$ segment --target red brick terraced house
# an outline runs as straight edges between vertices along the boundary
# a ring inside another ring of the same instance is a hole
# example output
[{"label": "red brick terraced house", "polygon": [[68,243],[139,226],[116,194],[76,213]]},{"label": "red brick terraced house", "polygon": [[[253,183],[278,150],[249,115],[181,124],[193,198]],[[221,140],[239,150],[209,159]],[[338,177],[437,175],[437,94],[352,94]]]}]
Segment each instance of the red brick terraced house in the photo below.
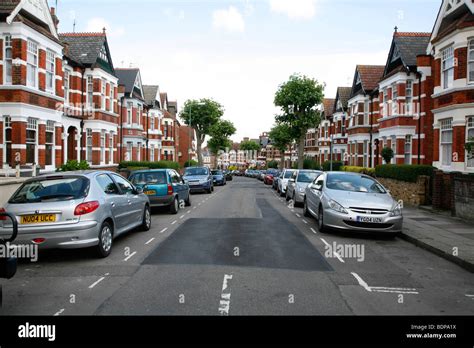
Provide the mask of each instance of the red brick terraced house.
[{"label": "red brick terraced house", "polygon": [[180,130],[181,124],[178,118],[178,105],[177,101],[168,101],[168,106],[167,110],[171,116],[173,120],[173,132],[174,146],[174,150],[175,156],[174,161],[179,162],[181,158],[183,158],[188,155],[187,154],[187,153],[181,151],[180,148],[180,137],[181,133]]},{"label": "red brick terraced house", "polygon": [[368,167],[382,163],[378,161],[378,155],[380,147],[372,146],[373,142],[378,136],[379,103],[378,84],[384,74],[385,66],[373,65],[357,65],[354,77],[350,99],[348,101],[349,116],[346,122],[348,137],[348,165]]},{"label": "red brick terraced house", "polygon": [[470,0],[445,0],[442,4],[426,51],[426,55],[418,57],[418,67],[423,77],[423,98],[431,99],[434,128],[433,165],[446,172],[457,172],[470,173],[474,172],[474,160],[469,160],[464,147],[468,138],[474,136],[474,2]]},{"label": "red brick terraced house", "polygon": [[146,155],[147,135],[146,125],[150,123],[146,119],[146,114],[145,110],[147,106],[145,100],[140,71],[138,68],[121,68],[116,70],[116,74],[119,79],[119,97],[120,113],[119,117],[121,121],[119,122],[122,128],[119,133],[119,147],[120,156],[122,161],[146,161]]},{"label": "red brick terraced house", "polygon": [[334,111],[331,118],[331,128],[330,133],[332,134],[333,154],[333,160],[347,162],[347,149],[348,137],[346,129],[346,121],[348,117],[348,101],[352,91],[352,87],[338,87],[335,102],[333,107]]},{"label": "red brick terraced house", "polygon": [[190,160],[197,160],[196,149],[196,138],[194,129],[188,126],[182,125],[179,128],[180,137],[179,138],[179,152],[182,156],[179,157],[179,164],[183,167],[186,162]]},{"label": "red brick terraced house", "polygon": [[[320,130],[319,125],[318,127],[310,128],[307,132],[305,142],[305,158],[313,160],[319,160],[319,146],[318,142],[320,137]],[[323,104],[321,108],[323,118],[326,113],[333,107],[334,99],[329,99],[327,98],[323,100]]]},{"label": "red brick terraced house", "polygon": [[177,113],[176,104],[168,101],[168,97],[167,93],[161,93],[160,95],[161,105],[163,113],[162,128],[162,148],[161,159],[169,161],[179,161],[179,148],[177,148],[177,144],[176,139],[179,134],[179,122],[176,117]]},{"label": "red brick terraced house", "polygon": [[65,47],[64,54],[64,68],[63,79],[64,103],[63,116],[61,121],[63,129],[63,162],[70,160],[86,160],[92,168],[116,167],[119,160],[117,149],[119,138],[119,131],[118,77],[116,77],[105,31],[100,33],[68,33],[60,34],[60,38]]},{"label": "red brick terraced house", "polygon": [[[418,98],[422,93],[421,87],[422,81],[417,69],[417,56],[425,54],[430,38],[430,33],[415,33],[411,32],[403,33],[395,30],[385,69],[379,85],[379,98],[380,102],[378,122],[378,140],[381,148],[390,146],[395,154],[391,164],[432,164],[432,142],[433,134],[432,130],[433,118],[429,105],[426,105],[426,97],[422,100]],[[364,158],[364,165],[368,162]]]},{"label": "red brick terraced house", "polygon": [[53,170],[63,162],[62,149],[63,144],[62,137],[63,128],[61,107],[63,102],[63,69],[62,64],[63,48],[57,32],[55,18],[51,13],[46,0],[27,1],[5,0],[0,3],[0,160],[0,164],[5,169],[12,168],[18,165],[37,165],[44,171]]},{"label": "red brick terraced house", "polygon": [[317,155],[321,164],[330,159],[330,154],[332,122],[332,116],[334,112],[335,99],[323,99],[321,122],[318,129],[317,138]]},{"label": "red brick terraced house", "polygon": [[161,160],[162,136],[162,131],[161,127],[163,116],[163,112],[161,108],[160,90],[158,85],[151,86],[143,86],[144,94],[144,98],[146,102],[146,110],[148,123],[147,127],[148,131],[146,135],[148,142],[147,146],[148,150],[146,160],[152,162]]}]

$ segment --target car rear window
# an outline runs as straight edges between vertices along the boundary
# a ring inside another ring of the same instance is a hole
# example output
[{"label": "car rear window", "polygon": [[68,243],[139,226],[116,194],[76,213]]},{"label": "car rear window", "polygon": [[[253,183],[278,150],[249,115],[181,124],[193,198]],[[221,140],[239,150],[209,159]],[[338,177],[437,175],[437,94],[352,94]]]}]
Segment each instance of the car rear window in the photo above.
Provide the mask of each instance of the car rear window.
[{"label": "car rear window", "polygon": [[221,171],[212,171],[212,175],[223,175],[223,172]]},{"label": "car rear window", "polygon": [[48,201],[64,201],[82,198],[86,196],[89,186],[89,179],[82,177],[66,177],[60,178],[41,179],[25,183],[20,188],[9,201],[9,203],[16,203],[20,204],[25,203],[34,203]]},{"label": "car rear window", "polygon": [[292,174],[293,176],[294,171],[286,171],[285,174],[284,178],[287,179],[291,178]]},{"label": "car rear window", "polygon": [[386,191],[381,184],[374,180],[368,177],[356,175],[340,174],[329,174],[327,179],[327,183],[326,185],[328,189],[344,191],[356,192],[371,193],[386,193]]},{"label": "car rear window", "polygon": [[131,183],[135,185],[154,185],[167,184],[166,176],[166,172],[151,172],[147,173],[141,173],[133,174],[130,179]]}]

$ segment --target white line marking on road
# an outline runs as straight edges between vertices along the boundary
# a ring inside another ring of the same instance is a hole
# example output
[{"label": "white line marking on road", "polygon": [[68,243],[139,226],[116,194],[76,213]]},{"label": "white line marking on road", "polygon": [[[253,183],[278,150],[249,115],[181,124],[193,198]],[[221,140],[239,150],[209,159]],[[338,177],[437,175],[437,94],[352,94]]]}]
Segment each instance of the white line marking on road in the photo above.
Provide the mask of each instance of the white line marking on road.
[{"label": "white line marking on road", "polygon": [[416,290],[418,289],[411,288],[407,288],[385,287],[371,287],[357,274],[353,272],[351,274],[356,278],[360,286],[361,286],[369,292],[389,293],[408,294],[418,294],[420,293]]},{"label": "white line marking on road", "polygon": [[306,220],[302,219],[302,220],[304,224],[308,224],[308,222]]},{"label": "white line marking on road", "polygon": [[474,300],[474,295],[466,294],[466,297],[473,298]]},{"label": "white line marking on road", "polygon": [[145,243],[145,245],[149,245],[151,243],[155,240],[155,238],[151,238],[148,242]]},{"label": "white line marking on road", "polygon": [[229,315],[230,305],[230,301],[231,295],[230,290],[226,291],[228,288],[228,281],[233,279],[233,275],[229,275],[225,274],[223,282],[221,298],[219,306],[219,311],[222,316]]},{"label": "white line marking on road", "polygon": [[313,228],[311,228],[311,231],[315,234],[317,234],[316,230]]},{"label": "white line marking on road", "polygon": [[135,254],[137,254],[136,250],[135,252],[134,252],[130,255],[124,259],[125,262],[132,258]]},{"label": "white line marking on road", "polygon": [[54,316],[58,316],[64,312],[65,310],[66,309],[61,309],[61,310],[54,314]]},{"label": "white line marking on road", "polygon": [[184,215],[182,215],[182,217],[181,215],[179,219],[183,219],[184,217]]},{"label": "white line marking on road", "polygon": [[161,234],[167,231],[168,229],[169,228],[164,228],[163,230],[159,232]]},{"label": "white line marking on road", "polygon": [[359,275],[353,272],[350,273],[355,277],[359,284],[361,286],[369,292],[372,292],[371,288],[368,285]]},{"label": "white line marking on road", "polygon": [[[335,251],[333,251],[333,255],[337,257],[340,262],[345,263],[345,262],[339,254]],[[330,244],[326,242],[323,238],[320,238],[327,247],[331,248]]]},{"label": "white line marking on road", "polygon": [[300,216],[297,212],[296,215],[298,218],[301,218],[301,214]]},{"label": "white line marking on road", "polygon": [[197,208],[198,207],[193,207],[193,210],[196,210]]},{"label": "white line marking on road", "polygon": [[177,220],[176,220],[172,222],[171,225],[175,225],[177,222]]},{"label": "white line marking on road", "polygon": [[89,289],[95,288],[94,287],[105,279],[105,277],[101,277],[101,278],[89,286]]},{"label": "white line marking on road", "polygon": [[188,211],[187,214],[191,214],[191,211]]}]

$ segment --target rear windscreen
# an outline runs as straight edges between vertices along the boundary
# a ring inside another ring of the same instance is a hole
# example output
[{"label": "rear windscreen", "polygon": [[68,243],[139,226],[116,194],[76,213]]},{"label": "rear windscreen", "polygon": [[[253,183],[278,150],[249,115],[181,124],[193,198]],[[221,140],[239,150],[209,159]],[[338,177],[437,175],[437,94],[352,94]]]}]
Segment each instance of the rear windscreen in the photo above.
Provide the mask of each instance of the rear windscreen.
[{"label": "rear windscreen", "polygon": [[135,185],[153,185],[166,184],[167,182],[166,177],[166,173],[164,172],[152,172],[148,173],[141,173],[135,174],[131,176],[130,181]]},{"label": "rear windscreen", "polygon": [[26,183],[18,190],[10,200],[9,203],[34,203],[48,201],[62,201],[82,198],[86,196],[89,185],[89,179],[82,177],[69,177],[67,178],[50,179],[38,180]]}]

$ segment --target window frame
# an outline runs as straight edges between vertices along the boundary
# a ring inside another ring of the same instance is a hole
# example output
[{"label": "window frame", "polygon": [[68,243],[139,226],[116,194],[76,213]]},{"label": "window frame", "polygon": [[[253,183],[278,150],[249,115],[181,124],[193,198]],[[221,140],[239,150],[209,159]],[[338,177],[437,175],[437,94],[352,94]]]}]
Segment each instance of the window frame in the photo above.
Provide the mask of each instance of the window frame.
[{"label": "window frame", "polygon": [[[454,50],[454,46],[450,46],[445,48],[441,51],[442,55],[441,62],[441,82],[442,86],[441,87],[445,90],[453,87],[454,81],[454,71],[455,63]],[[452,63],[448,66],[447,62],[451,62]],[[449,79],[452,78],[452,80]]]},{"label": "window frame", "polygon": [[[468,48],[467,59],[467,76],[468,84],[474,84],[474,38],[470,38],[468,41],[468,45],[467,50]],[[471,73],[472,75],[472,80],[471,77]],[[472,53],[472,57],[471,59],[471,55]]]},{"label": "window frame", "polygon": [[395,82],[395,84],[393,84],[391,88],[392,92],[392,103],[391,107],[392,115],[398,115],[399,110],[398,109],[398,96],[399,98],[398,91],[398,86]]},{"label": "window frame", "polygon": [[92,75],[88,75],[86,78],[86,82],[87,100],[87,104],[90,109],[94,108],[94,83],[93,79],[94,80]]},{"label": "window frame", "polygon": [[[472,137],[474,137],[474,116],[467,116],[466,119],[466,142],[468,142],[470,137],[469,132],[470,131],[472,131]],[[469,153],[466,151],[465,157],[466,163],[466,167],[469,168],[473,168],[474,170],[474,158],[469,160],[468,157]],[[474,152],[473,150],[473,154],[474,156]]]},{"label": "window frame", "polygon": [[[46,59],[45,80],[45,85],[46,83],[45,90],[48,92],[54,94],[55,92],[55,70],[56,66],[55,59],[55,54],[54,52],[50,50],[46,50]],[[48,85],[48,78],[50,78],[51,86]]]},{"label": "window frame", "polygon": [[[440,120],[440,145],[439,143],[440,149],[440,161],[443,166],[451,166],[452,164],[452,155],[447,158],[445,158],[444,153],[444,147],[446,146],[451,147],[451,150],[447,152],[452,154],[453,140],[453,128],[452,126],[453,118],[448,118],[446,119]],[[449,142],[443,142],[443,133],[450,133],[451,135],[451,141]]]},{"label": "window frame", "polygon": [[406,105],[405,112],[406,115],[411,115],[413,112],[413,81],[411,80],[407,80],[406,84],[406,88],[405,105]]},{"label": "window frame", "polygon": [[[405,136],[404,151],[404,164],[408,164],[408,165],[412,164],[412,158],[413,140],[413,136],[409,134]],[[408,149],[407,147],[408,145]]]},{"label": "window frame", "polygon": [[[27,59],[26,63],[27,67],[27,75],[26,82],[28,87],[34,88],[38,88],[39,60],[39,47],[38,43],[28,38],[27,43]],[[29,73],[33,73],[33,81],[30,81]],[[36,52],[32,52],[34,48]],[[30,59],[30,55],[32,55],[32,59]],[[30,83],[33,82],[33,84]]]},{"label": "window frame", "polygon": [[[45,165],[50,166],[56,165],[55,164],[55,153],[54,155],[55,149],[55,122],[51,120],[47,120],[46,125],[45,132],[46,130],[45,145]],[[48,145],[50,148],[50,163],[48,163]],[[48,135],[51,135],[51,142],[48,142]]]},{"label": "window frame", "polygon": [[[4,37],[4,50],[3,54],[4,60],[4,75],[5,77],[3,83],[6,85],[12,85],[13,83],[13,55],[12,38],[10,34],[6,34]],[[8,57],[7,59],[7,52],[9,49],[10,55],[9,59]],[[7,73],[10,72],[9,74]],[[9,81],[8,79],[9,76]]]},{"label": "window frame", "polygon": [[92,163],[93,161],[93,133],[91,128],[87,128],[86,131],[86,160],[88,163]]}]

